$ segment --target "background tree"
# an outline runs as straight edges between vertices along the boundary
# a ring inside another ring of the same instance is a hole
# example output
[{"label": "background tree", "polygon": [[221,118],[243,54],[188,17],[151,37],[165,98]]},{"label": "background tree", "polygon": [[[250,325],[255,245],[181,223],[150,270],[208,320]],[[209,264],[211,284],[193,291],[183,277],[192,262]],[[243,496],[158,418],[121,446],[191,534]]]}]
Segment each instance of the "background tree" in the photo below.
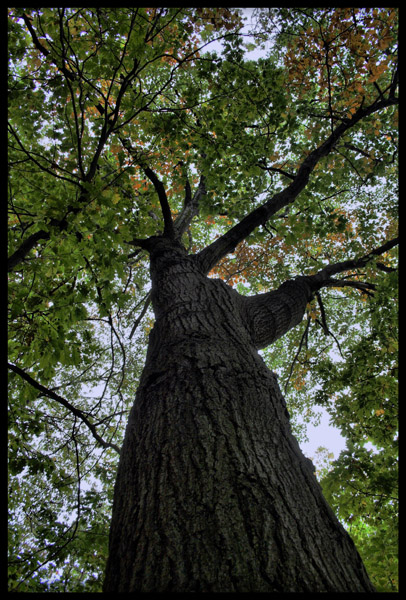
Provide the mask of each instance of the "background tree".
[{"label": "background tree", "polygon": [[[393,591],[396,586],[396,353],[397,13],[394,9],[265,9],[257,12],[257,43],[272,41],[267,59],[245,60],[239,12],[226,9],[9,9],[9,213],[10,525],[10,590],[99,591],[105,562],[113,483],[125,426],[145,358],[147,336],[152,326],[149,261],[157,237],[177,238],[211,278],[221,277],[242,296],[269,292],[300,275],[314,286],[307,302],[263,354],[269,366],[279,373],[294,425],[299,414],[313,419],[315,401],[324,405],[347,438],[348,445],[322,483],[327,497],[352,532],[377,590]],[[204,52],[215,37],[224,40],[222,55]],[[389,564],[378,564],[382,546]]]}]

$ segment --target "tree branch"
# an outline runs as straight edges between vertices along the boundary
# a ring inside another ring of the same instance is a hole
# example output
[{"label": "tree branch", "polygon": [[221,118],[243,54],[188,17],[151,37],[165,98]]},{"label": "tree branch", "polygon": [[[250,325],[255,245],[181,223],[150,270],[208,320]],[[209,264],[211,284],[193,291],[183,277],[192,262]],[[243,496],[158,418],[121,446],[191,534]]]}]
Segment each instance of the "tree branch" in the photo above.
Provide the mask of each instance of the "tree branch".
[{"label": "tree branch", "polygon": [[321,324],[323,331],[325,335],[329,335],[329,330],[327,325],[324,307],[321,297],[318,291],[315,294],[319,306],[321,317]]},{"label": "tree branch", "polygon": [[264,170],[268,172],[275,172],[280,174],[294,181],[295,177],[295,176],[280,168],[268,166],[266,166],[265,160],[257,163],[257,166],[263,170]]},{"label": "tree branch", "polygon": [[134,334],[136,329],[147,311],[149,306],[151,303],[151,292],[148,292],[148,293],[144,299],[145,301],[144,307],[135,321],[129,336],[129,340],[131,340]]},{"label": "tree branch", "polygon": [[[164,185],[159,179],[155,172],[149,167],[145,165],[142,159],[136,152],[128,139],[118,136],[123,146],[134,160],[140,165],[146,175],[153,184],[159,200],[164,221],[164,230],[163,235],[172,239],[175,239],[175,234],[174,225],[169,204]],[[142,242],[144,240],[136,240],[132,242],[139,246],[138,242]]]},{"label": "tree branch", "polygon": [[[34,233],[24,240],[16,251],[8,258],[7,265],[8,272],[12,272],[18,264],[23,261],[26,256],[37,244],[40,239],[49,240],[51,235],[49,231],[41,230]],[[54,218],[50,219],[47,224],[60,230],[61,232],[66,230],[68,226],[67,216],[70,214],[76,214],[82,210],[80,207],[75,207],[69,206],[67,212],[63,218],[59,220]],[[80,204],[86,197],[86,193],[84,190],[78,200]],[[82,236],[78,231],[77,236]]]},{"label": "tree branch", "polygon": [[[359,258],[329,265],[314,275],[306,276],[300,276],[285,282],[277,289],[270,292],[242,298],[242,304],[244,312],[244,316],[251,334],[254,345],[258,349],[266,347],[281,337],[288,331],[301,322],[306,309],[306,305],[321,288],[334,285],[350,285],[359,289],[365,293],[374,288],[373,284],[357,282],[344,282],[331,279],[332,275],[353,269],[363,267],[375,257],[380,255],[397,245],[399,240],[395,238]],[[322,326],[324,331],[330,333],[327,326],[322,303],[319,295],[318,299],[323,322]]]},{"label": "tree branch", "polygon": [[[29,17],[25,14],[23,14],[23,19],[31,35],[34,44],[37,49],[46,57],[50,54],[50,51],[41,44],[32,25]],[[68,80],[74,81],[76,76],[63,66],[65,65],[59,66],[55,59],[50,59],[55,65],[64,75]]]},{"label": "tree branch", "polygon": [[17,265],[22,262],[26,255],[37,245],[38,241],[42,239],[47,240],[50,238],[50,233],[44,230],[40,230],[31,235],[25,240],[22,243],[19,247],[8,259],[7,264],[7,268],[8,272],[12,272]]},{"label": "tree branch", "polygon": [[289,204],[294,202],[298,195],[306,186],[312,172],[321,159],[329,154],[339,139],[351,128],[364,118],[377,111],[399,103],[398,99],[390,95],[386,100],[377,100],[367,107],[360,106],[350,119],[343,120],[333,131],[326,141],[310,153],[302,163],[297,172],[291,184],[250,213],[226,233],[196,255],[196,259],[204,273],[208,273],[222,257],[234,250],[238,243],[244,239],[255,229],[260,225],[264,225],[274,214]]},{"label": "tree branch", "polygon": [[185,197],[183,209],[176,219],[174,224],[175,234],[179,240],[189,226],[192,220],[199,212],[199,203],[202,196],[206,194],[205,177],[201,176],[198,187],[192,197],[189,180],[187,180],[185,188]]},{"label": "tree branch", "polygon": [[370,296],[374,296],[369,290],[375,291],[377,287],[373,284],[368,282],[364,282],[354,281],[346,279],[339,279],[329,278],[324,287],[352,287],[359,290],[364,293]]},{"label": "tree branch", "polygon": [[33,387],[47,397],[56,401],[65,407],[74,415],[83,421],[89,429],[98,443],[105,448],[111,448],[120,454],[120,450],[117,445],[104,441],[97,432],[96,428],[89,420],[82,411],[76,408],[65,399],[54,392],[45,387],[34,379],[22,369],[11,363],[7,363],[9,369],[16,373]]},{"label": "tree branch", "polygon": [[164,221],[164,231],[163,235],[172,239],[175,237],[173,222],[170,208],[166,193],[165,188],[163,184],[159,179],[152,169],[148,167],[143,167],[144,172],[153,184],[158,196]]},{"label": "tree branch", "polygon": [[332,280],[331,277],[339,273],[353,269],[361,268],[376,257],[388,251],[399,244],[399,237],[389,240],[389,241],[365,255],[359,258],[349,260],[329,265],[324,268],[314,275],[304,277],[313,290],[316,291],[326,286],[331,285]]},{"label": "tree branch", "polygon": [[284,282],[279,288],[270,292],[242,298],[246,321],[254,344],[257,349],[266,347],[281,337],[288,331],[301,322],[308,302],[312,297],[312,290],[305,277],[299,277]]},{"label": "tree branch", "polygon": [[[28,158],[32,162],[40,169],[56,178],[66,181],[77,186],[80,186],[79,178],[77,176],[73,175],[77,180],[66,177],[62,175],[57,174],[54,169],[67,172],[66,170],[60,167],[55,163],[51,160],[36,153],[27,150],[22,143],[18,136],[16,131],[10,123],[8,123],[8,128],[10,132],[13,136],[17,143],[20,149],[12,147],[13,149],[18,150],[24,153]],[[51,168],[48,168],[42,165],[37,158],[37,156],[42,160],[48,163]]]},{"label": "tree branch", "polygon": [[304,342],[307,338],[310,325],[310,319],[308,319],[305,329],[302,336],[296,353],[294,357],[291,365],[289,374],[285,384],[284,390],[285,394],[286,394],[289,382],[291,377],[293,373],[293,369],[296,361],[297,361],[302,348]]}]

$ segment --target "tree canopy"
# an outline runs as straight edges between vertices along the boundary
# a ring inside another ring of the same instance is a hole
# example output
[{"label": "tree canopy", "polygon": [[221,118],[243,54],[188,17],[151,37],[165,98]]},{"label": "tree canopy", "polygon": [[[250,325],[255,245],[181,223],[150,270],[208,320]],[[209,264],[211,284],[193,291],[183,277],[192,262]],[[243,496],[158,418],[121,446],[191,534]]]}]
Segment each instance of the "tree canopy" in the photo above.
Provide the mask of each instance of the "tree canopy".
[{"label": "tree canopy", "polygon": [[[137,387],[154,314],[150,311],[148,257],[144,241],[173,227],[190,253],[199,254],[210,277],[219,277],[243,295],[273,290],[290,278],[329,269],[329,284],[308,304],[303,322],[262,352],[268,364],[280,377],[298,439],[306,437],[303,422],[316,421],[322,405],[348,442],[346,450],[319,473],[325,495],[353,537],[378,591],[397,590],[397,184],[398,12],[393,8],[253,8],[250,32],[239,8],[9,8],[9,149],[8,208],[9,280],[9,586],[12,591],[100,591],[106,555],[113,483],[127,416]],[[251,50],[262,47],[261,58],[250,59]],[[221,247],[222,259],[216,260],[210,249]]]}]

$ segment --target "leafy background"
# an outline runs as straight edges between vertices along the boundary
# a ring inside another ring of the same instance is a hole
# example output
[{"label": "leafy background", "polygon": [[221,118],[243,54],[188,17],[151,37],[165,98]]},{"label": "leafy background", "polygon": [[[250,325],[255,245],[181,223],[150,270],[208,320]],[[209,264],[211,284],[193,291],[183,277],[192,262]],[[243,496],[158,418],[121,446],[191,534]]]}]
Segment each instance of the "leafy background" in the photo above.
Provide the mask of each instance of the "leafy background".
[{"label": "leafy background", "polygon": [[[334,125],[393,90],[397,75],[397,10],[389,8],[251,9],[244,29],[243,13],[235,9],[207,8],[40,8],[9,8],[9,46],[9,253],[16,263],[9,275],[9,589],[15,591],[100,592],[106,558],[112,495],[119,449],[143,364],[153,317],[149,304],[148,255],[131,242],[163,231],[163,221],[156,193],[144,167],[152,168],[165,186],[174,218],[181,212],[187,193],[195,194],[204,175],[206,192],[183,242],[190,252],[197,252],[288,183],[310,150],[324,141]],[[312,455],[325,495],[354,540],[378,591],[397,591],[397,249],[393,249],[346,276],[336,287],[326,288],[308,306],[302,323],[262,353],[269,367],[278,373],[299,442],[306,441],[306,424],[319,422],[321,407],[346,440],[346,447],[337,458],[321,447]],[[308,185],[293,204],[247,238],[211,271],[243,294],[267,292],[293,276],[313,273],[331,263],[363,255],[397,235],[397,107],[390,106],[368,116],[341,138],[331,153],[318,164]],[[250,50],[262,48],[261,56],[250,61]]]}]

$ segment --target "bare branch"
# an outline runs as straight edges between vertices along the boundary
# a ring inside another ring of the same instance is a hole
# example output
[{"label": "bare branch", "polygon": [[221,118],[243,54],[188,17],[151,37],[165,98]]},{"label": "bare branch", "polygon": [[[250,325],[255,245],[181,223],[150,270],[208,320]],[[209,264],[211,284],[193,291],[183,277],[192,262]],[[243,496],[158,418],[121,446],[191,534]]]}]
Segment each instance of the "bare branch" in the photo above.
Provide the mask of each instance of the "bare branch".
[{"label": "bare branch", "polygon": [[117,445],[104,441],[97,432],[96,427],[89,420],[82,411],[78,409],[71,404],[64,398],[55,393],[54,391],[50,390],[32,378],[30,375],[20,368],[13,364],[7,363],[9,369],[16,373],[33,387],[47,397],[56,401],[67,409],[75,416],[82,420],[87,426],[98,443],[105,448],[111,448],[120,454],[120,450]]}]

